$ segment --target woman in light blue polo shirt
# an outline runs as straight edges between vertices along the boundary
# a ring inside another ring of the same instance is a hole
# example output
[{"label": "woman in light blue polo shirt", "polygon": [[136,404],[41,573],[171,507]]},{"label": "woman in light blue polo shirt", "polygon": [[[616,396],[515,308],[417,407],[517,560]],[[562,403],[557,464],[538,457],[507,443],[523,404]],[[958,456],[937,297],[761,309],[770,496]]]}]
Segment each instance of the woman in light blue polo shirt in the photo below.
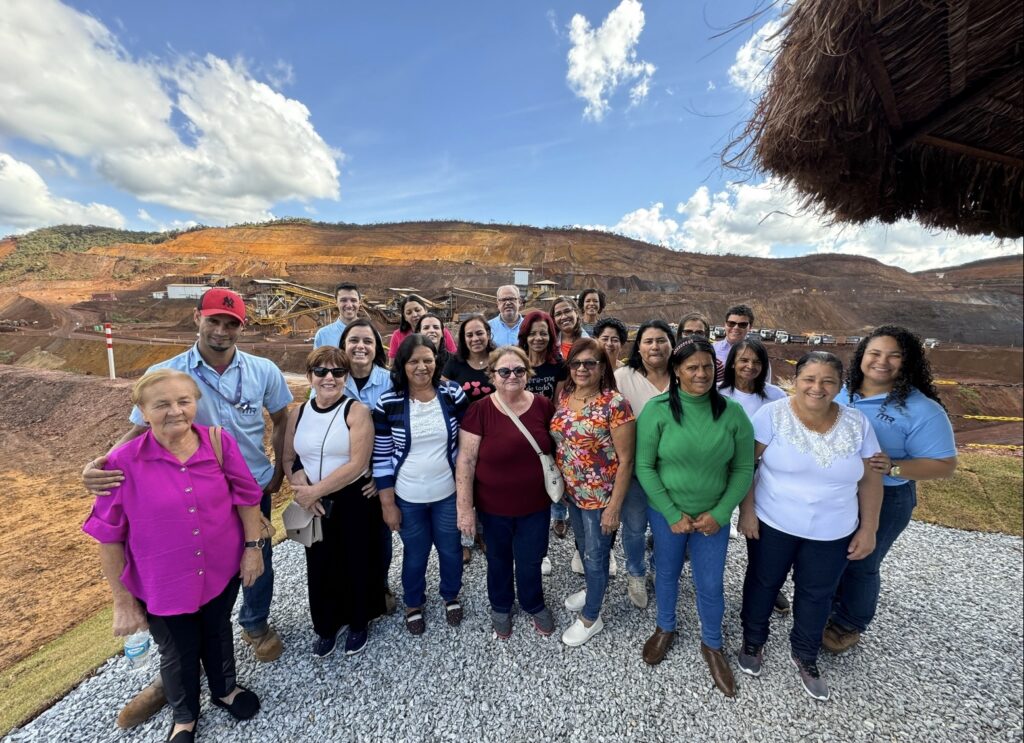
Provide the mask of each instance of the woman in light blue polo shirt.
[{"label": "woman in light blue polo shirt", "polygon": [[920,339],[904,327],[888,325],[879,327],[859,343],[850,367],[846,388],[836,398],[836,402],[856,408],[866,414],[883,450],[869,460],[873,469],[884,474],[884,494],[874,552],[865,559],[849,563],[836,592],[832,615],[823,637],[823,646],[832,653],[840,653],[855,645],[874,617],[880,592],[880,566],[891,546],[909,523],[916,501],[916,481],[951,478],[957,465],[956,449],[952,427],[933,382],[931,370]]}]

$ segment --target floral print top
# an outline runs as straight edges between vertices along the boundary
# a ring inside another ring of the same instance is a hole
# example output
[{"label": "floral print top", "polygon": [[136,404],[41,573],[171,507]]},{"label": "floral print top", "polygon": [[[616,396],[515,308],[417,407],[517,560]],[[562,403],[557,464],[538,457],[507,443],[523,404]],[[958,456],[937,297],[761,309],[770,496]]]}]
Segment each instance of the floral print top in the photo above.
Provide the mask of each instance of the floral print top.
[{"label": "floral print top", "polygon": [[576,506],[585,510],[604,508],[609,504],[619,464],[611,433],[614,428],[635,420],[630,404],[618,391],[604,390],[595,398],[586,403],[578,413],[569,408],[569,396],[565,392],[561,395],[550,425],[551,434],[556,446],[556,461],[563,476],[566,492]]}]

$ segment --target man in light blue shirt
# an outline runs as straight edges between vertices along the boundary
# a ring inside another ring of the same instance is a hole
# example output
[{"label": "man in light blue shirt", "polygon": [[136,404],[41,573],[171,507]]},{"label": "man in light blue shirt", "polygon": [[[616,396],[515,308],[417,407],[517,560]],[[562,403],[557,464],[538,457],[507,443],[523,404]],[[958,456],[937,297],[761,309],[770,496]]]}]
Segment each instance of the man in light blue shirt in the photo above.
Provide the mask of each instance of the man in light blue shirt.
[{"label": "man in light blue shirt", "polygon": [[[720,385],[724,378],[724,369],[730,352],[733,346],[745,339],[754,321],[754,312],[748,305],[738,304],[727,309],[725,324],[727,337],[712,344],[716,354],[716,382]],[[772,379],[771,367],[769,363],[767,380],[771,383]]]},{"label": "man in light blue shirt", "polygon": [[313,340],[314,349],[324,346],[340,347],[340,340],[343,333],[348,324],[357,318],[361,303],[361,299],[358,288],[354,283],[342,282],[335,287],[335,293],[339,316],[337,320],[317,330]]},{"label": "man in light blue shirt", "polygon": [[496,346],[513,345],[518,345],[518,337],[523,319],[519,311],[521,300],[519,290],[515,285],[500,286],[497,292],[497,303],[498,315],[489,321],[493,341]]},{"label": "man in light blue shirt", "polygon": [[[236,341],[241,334],[246,314],[242,297],[229,289],[215,288],[204,293],[193,313],[198,331],[198,341],[183,353],[150,367],[146,373],[165,367],[182,371],[193,377],[202,393],[197,405],[195,425],[224,427],[235,439],[253,476],[263,489],[261,511],[269,518],[272,494],[279,489],[283,478],[283,451],[288,405],[293,399],[282,373],[272,361],[237,350]],[[243,641],[252,646],[257,659],[266,662],[275,660],[284,651],[280,636],[268,622],[273,586],[271,547],[268,539],[263,547],[264,572],[250,588],[243,588],[243,604],[239,613]],[[106,455],[89,462],[82,474],[86,488],[96,495],[105,495],[125,478],[121,470],[102,470],[106,462]],[[146,719],[163,705],[165,697],[159,680],[147,688],[126,707],[122,716],[139,700],[145,700],[145,713],[133,708],[130,726]],[[148,429],[137,406],[130,415],[132,426],[112,448],[143,434]],[[272,437],[275,459],[273,465],[263,447],[265,428],[263,410],[269,413],[273,426]]]}]

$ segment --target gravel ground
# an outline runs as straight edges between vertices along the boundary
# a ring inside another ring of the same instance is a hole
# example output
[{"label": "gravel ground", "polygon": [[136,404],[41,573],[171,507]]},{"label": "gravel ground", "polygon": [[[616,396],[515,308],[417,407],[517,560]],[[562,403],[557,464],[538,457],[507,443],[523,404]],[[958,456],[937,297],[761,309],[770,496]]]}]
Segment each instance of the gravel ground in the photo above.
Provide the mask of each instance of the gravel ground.
[{"label": "gravel ground", "polygon": [[[207,741],[298,740],[476,741],[891,740],[1021,740],[1024,699],[1024,608],[1022,604],[1022,539],[972,533],[913,523],[894,547],[885,564],[883,595],[876,622],[858,647],[838,659],[823,653],[820,665],[832,688],[832,700],[820,704],[805,695],[788,660],[788,617],[775,617],[763,675],[756,680],[738,673],[733,655],[740,641],[739,604],[745,559],[742,541],[731,541],[727,571],[725,637],[739,685],[738,698],[729,701],[714,689],[701,656],[692,584],[686,571],[679,601],[680,635],[665,661],[654,669],[643,664],[640,648],[654,627],[654,602],[640,612],[626,599],[624,569],[611,581],[603,613],[606,629],[581,648],[567,648],[558,637],[572,619],[561,602],[584,582],[568,570],[571,541],[552,540],[553,575],[545,577],[548,600],[560,629],[551,638],[537,636],[524,613],[515,615],[513,636],[505,642],[493,638],[489,625],[484,558],[477,552],[467,570],[463,595],[466,618],[458,630],[445,625],[440,599],[428,593],[427,632],[417,639],[406,634],[399,614],[374,623],[365,653],[348,659],[340,651],[324,661],[312,658],[303,553],[290,541],[275,549],[277,587],[272,619],[287,644],[283,658],[270,665],[258,665],[236,637],[239,679],[260,694],[264,709],[251,721],[239,724],[204,698],[198,737]],[[169,709],[133,731],[119,731],[114,724],[117,711],[144,683],[117,656],[46,713],[6,737],[4,741],[163,741],[169,728]],[[397,540],[391,583],[397,589],[401,542]],[[428,585],[436,587],[436,561],[432,557]],[[616,547],[619,565],[625,567],[620,545]]]}]

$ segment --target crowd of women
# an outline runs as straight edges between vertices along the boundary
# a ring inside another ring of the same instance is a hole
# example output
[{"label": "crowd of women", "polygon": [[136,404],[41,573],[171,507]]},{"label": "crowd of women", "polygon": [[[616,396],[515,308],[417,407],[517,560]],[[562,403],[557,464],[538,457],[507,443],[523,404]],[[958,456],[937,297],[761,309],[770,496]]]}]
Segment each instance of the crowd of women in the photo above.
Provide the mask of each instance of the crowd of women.
[{"label": "crowd of women", "polygon": [[[386,351],[378,330],[365,318],[348,322],[337,346],[317,347],[305,361],[311,396],[289,414],[283,457],[295,502],[318,526],[305,554],[315,657],[329,656],[345,628],[344,653],[360,653],[372,639],[372,621],[396,607],[388,582],[394,531],[402,540],[400,579],[404,627],[412,636],[426,633],[428,556],[436,550],[443,617],[452,628],[463,622],[463,569],[469,545],[485,544],[487,594],[494,636],[509,638],[516,604],[541,636],[555,632],[556,622],[544,586],[550,534],[575,540],[574,568],[584,576],[578,591],[557,599],[576,617],[560,634],[566,646],[580,646],[602,631],[615,539],[621,534],[628,601],[642,610],[653,586],[656,606],[654,632],[636,650],[650,666],[662,662],[676,640],[680,576],[688,560],[696,599],[700,652],[715,686],[729,697],[737,687],[723,638],[726,560],[734,511],[746,545],[746,570],[740,602],[743,633],[734,664],[751,677],[761,673],[773,609],[790,574],[794,589],[789,655],[804,689],[817,700],[830,696],[818,663],[819,650],[842,652],[855,645],[874,617],[879,598],[881,562],[911,517],[916,481],[949,476],[956,464],[951,426],[937,395],[920,339],[904,328],[884,325],[862,339],[848,368],[832,353],[812,350],[796,363],[791,395],[771,383],[766,348],[753,336],[733,342],[723,363],[708,339],[708,321],[696,312],[683,317],[676,330],[661,320],[644,321],[623,364],[628,329],[616,318],[601,317],[605,296],[593,290],[526,313],[518,327],[518,344],[495,347],[490,323],[480,314],[464,319],[454,336],[414,298],[403,303],[402,325]],[[140,378],[132,394],[151,429],[110,456],[118,466],[160,465],[172,482],[205,492],[191,500],[203,511],[200,527],[215,529],[220,592],[208,597],[162,581],[161,570],[181,555],[146,541],[145,531],[185,520],[126,485],[98,501],[84,529],[103,544],[103,567],[115,590],[115,625],[130,612],[210,613],[187,636],[197,649],[184,671],[190,719],[196,714],[199,659],[205,667],[215,702],[243,719],[259,707],[254,694],[235,683],[228,616],[239,587],[261,572],[260,550],[259,488],[239,461],[236,444],[226,432],[215,463],[210,455],[213,431],[192,425],[200,389],[186,373],[163,370]],[[149,621],[154,633],[185,633],[171,621]],[[201,469],[183,475],[198,450]],[[548,474],[553,465],[562,478],[557,486]]]}]

